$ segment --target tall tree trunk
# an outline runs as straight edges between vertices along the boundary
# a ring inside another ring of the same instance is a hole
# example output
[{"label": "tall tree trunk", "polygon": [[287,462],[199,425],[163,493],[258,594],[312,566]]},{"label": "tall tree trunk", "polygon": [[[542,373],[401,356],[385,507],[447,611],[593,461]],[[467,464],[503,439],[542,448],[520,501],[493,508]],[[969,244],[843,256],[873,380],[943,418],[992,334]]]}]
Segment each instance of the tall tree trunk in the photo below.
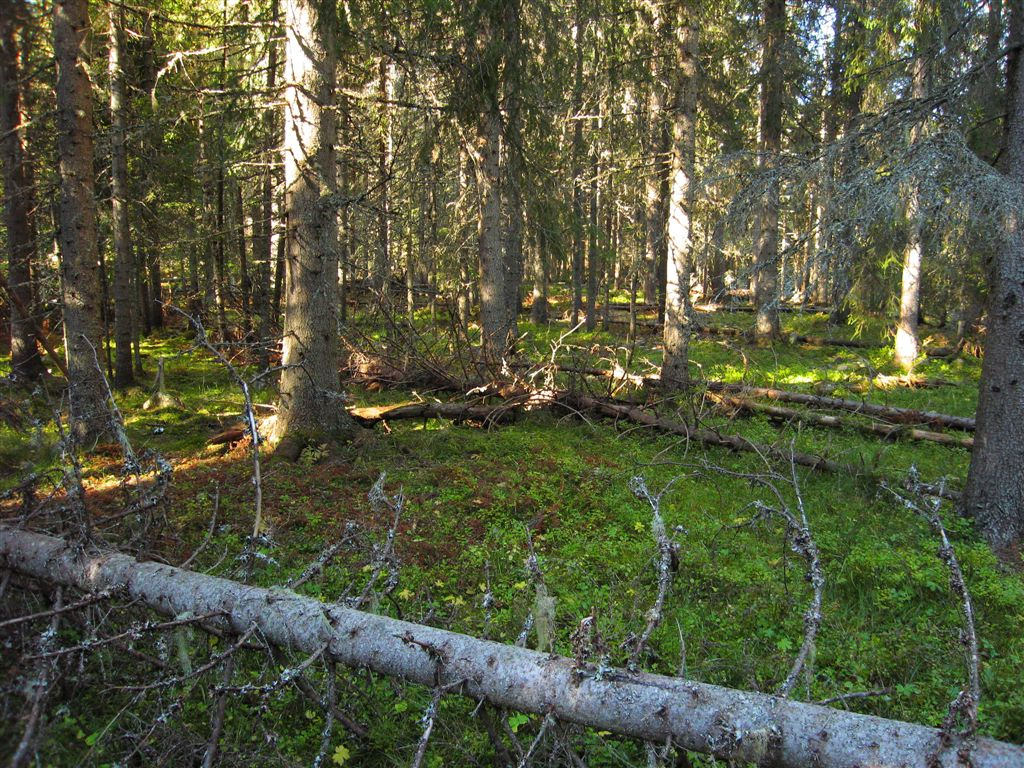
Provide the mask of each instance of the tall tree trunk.
[{"label": "tall tree trunk", "polygon": [[547,239],[543,222],[539,222],[535,227],[535,236],[532,251],[533,256],[532,261],[533,282],[531,312],[531,322],[538,324],[548,323],[549,308],[548,303],[548,270]]},{"label": "tall tree trunk", "polygon": [[389,293],[389,281],[392,268],[390,218],[390,178],[393,150],[393,141],[391,121],[394,82],[392,61],[382,55],[379,65],[378,87],[382,119],[378,153],[378,180],[380,191],[377,215],[378,239],[374,253],[373,268],[370,285],[386,294]]},{"label": "tall tree trunk", "polygon": [[490,366],[505,358],[513,346],[516,334],[514,309],[509,306],[510,292],[508,285],[510,275],[503,233],[502,194],[504,185],[502,156],[503,152],[501,103],[506,65],[510,59],[509,43],[514,32],[508,25],[507,6],[486,2],[481,4],[479,17],[473,29],[474,39],[470,42],[478,58],[474,73],[479,109],[473,146],[479,214],[478,249],[480,272],[480,315],[484,359]]},{"label": "tall tree trunk", "polygon": [[111,188],[111,223],[114,257],[114,271],[113,292],[114,297],[115,387],[127,387],[134,383],[132,352],[134,301],[132,279],[134,268],[128,216],[128,190],[124,92],[124,77],[121,62],[120,8],[109,6],[109,52],[108,59],[110,126]]},{"label": "tall tree trunk", "polygon": [[594,147],[591,156],[591,175],[588,198],[586,311],[585,331],[591,332],[595,330],[597,321],[597,314],[596,310],[602,259],[599,242],[599,229],[600,191],[599,182],[600,168],[597,148]]},{"label": "tall tree trunk", "polygon": [[505,356],[512,331],[507,304],[506,273],[501,232],[501,180],[500,175],[501,117],[497,103],[492,102],[480,118],[474,149],[476,160],[476,180],[479,204],[478,250],[480,269],[480,314],[485,358],[492,362],[498,361]]},{"label": "tall tree trunk", "polygon": [[698,30],[693,13],[683,0],[675,0],[672,8],[674,17],[670,22],[675,32],[676,72],[671,114],[672,132],[671,193],[666,233],[668,251],[667,266],[665,318],[663,334],[664,354],[661,376],[662,386],[669,391],[681,390],[688,382],[688,348],[690,336],[690,305],[689,292],[692,267],[692,232],[691,215],[693,207]]},{"label": "tall tree trunk", "polygon": [[241,180],[233,183],[236,244],[238,249],[241,299],[241,306],[244,337],[248,340],[252,327],[251,315],[252,311],[251,301],[252,287],[246,243],[246,223]]},{"label": "tall tree trunk", "polygon": [[573,238],[571,286],[572,292],[572,313],[571,324],[574,328],[579,322],[579,316],[583,308],[583,280],[584,258],[583,221],[583,190],[582,167],[584,147],[583,138],[583,41],[584,33],[582,7],[582,0],[575,0],[575,20],[573,33],[575,44],[575,63],[572,98],[573,120],[572,165],[572,230]]},{"label": "tall tree trunk", "polygon": [[[163,145],[163,127],[157,117],[157,110],[150,100],[146,99],[150,106],[142,109],[146,127],[143,133],[143,145],[141,151],[145,167],[142,172],[144,183],[143,195],[147,197],[147,204],[141,207],[139,217],[143,224],[145,235],[145,247],[142,259],[143,278],[147,284],[148,305],[143,313],[148,323],[147,330],[163,328],[164,302],[162,282],[161,245],[161,229],[162,224],[160,195],[155,193],[158,174],[157,163],[165,152]],[[153,29],[153,18],[155,11],[145,13],[143,23],[139,72],[139,90],[148,96],[155,88],[158,71],[156,51],[156,36]]]},{"label": "tall tree trunk", "polygon": [[754,287],[754,302],[756,307],[755,334],[759,340],[771,340],[779,335],[778,237],[780,196],[780,185],[776,172],[782,137],[782,108],[783,76],[781,51],[786,33],[786,13],[785,0],[763,0],[763,60],[762,64],[759,114],[760,128],[759,167],[763,173],[770,174],[762,201],[759,219]]},{"label": "tall tree trunk", "polygon": [[341,440],[352,438],[357,427],[338,396],[340,388],[337,345],[337,227],[335,209],[326,199],[335,191],[336,161],[334,146],[337,135],[334,110],[336,63],[334,32],[337,22],[335,4],[330,0],[285,0],[286,35],[283,154],[287,232],[286,289],[280,407],[274,436],[280,440],[278,451],[293,458],[313,439]]},{"label": "tall tree trunk", "polygon": [[[277,138],[277,110],[269,105],[263,113],[264,148],[265,166],[260,177],[260,211],[254,222],[258,221],[258,240],[254,235],[253,244],[253,259],[255,268],[254,309],[257,319],[258,360],[260,367],[265,369],[269,366],[272,329],[278,315],[271,313],[271,267],[274,262],[274,174],[272,170],[276,158]],[[274,38],[279,18],[278,0],[271,0],[269,17],[271,28],[267,58],[267,90],[272,101],[276,96],[278,60],[278,45]]]},{"label": "tall tree trunk", "polygon": [[[669,172],[671,145],[671,130],[666,119],[667,68],[652,55],[651,70],[653,80],[648,102],[648,129],[645,133],[649,168],[644,180],[646,236],[644,257],[643,286],[644,301],[649,305],[658,305],[660,311],[664,294],[662,287],[663,266],[667,267],[667,254],[665,236],[668,195],[666,191]],[[652,23],[655,25],[657,45],[666,49],[672,42],[663,40],[664,35],[656,15]]]},{"label": "tall tree trunk", "polygon": [[4,223],[6,227],[8,258],[7,290],[10,295],[10,329],[12,373],[17,380],[33,382],[39,379],[44,370],[37,346],[36,322],[29,314],[33,308],[32,263],[35,252],[36,231],[34,217],[35,203],[33,170],[28,155],[24,132],[27,121],[23,111],[21,50],[17,37],[17,28],[26,21],[22,0],[0,0],[0,151],[2,155],[4,198]]},{"label": "tall tree trunk", "polygon": [[88,0],[55,0],[53,21],[54,51],[57,67],[57,139],[61,193],[59,212],[59,237],[62,262],[62,289],[65,344],[69,374],[70,411],[73,432],[81,442],[90,442],[108,433],[110,421],[106,408],[105,382],[98,360],[102,328],[100,301],[101,288],[97,242],[97,213],[93,182],[93,105],[84,44],[89,32]]},{"label": "tall tree trunk", "polygon": [[[922,234],[923,225],[918,184],[912,180],[906,207],[908,235],[905,247],[901,282],[900,311],[895,339],[894,362],[906,372],[912,370],[920,351],[918,332],[918,320],[920,308],[921,273],[924,241]],[[911,96],[914,100],[927,98],[929,88],[929,58],[933,55],[928,30],[931,22],[923,18],[926,11],[920,2],[917,9],[917,39],[912,75]],[[918,121],[911,130],[910,140],[912,147],[920,142],[924,126]]]},{"label": "tall tree trunk", "polygon": [[[1010,555],[1019,554],[1024,537],[1024,425],[1024,248],[1024,224],[1016,207],[1008,205],[1004,217],[1004,238],[996,253],[987,263],[989,289],[983,366],[979,387],[976,434],[967,481],[961,500],[961,510],[974,518],[979,531],[993,547]],[[1007,69],[1007,112],[1001,170],[1015,183],[1024,184],[1024,64],[1021,47],[1024,43],[1024,10],[1019,2],[1009,3],[1009,41],[1011,46]]]}]

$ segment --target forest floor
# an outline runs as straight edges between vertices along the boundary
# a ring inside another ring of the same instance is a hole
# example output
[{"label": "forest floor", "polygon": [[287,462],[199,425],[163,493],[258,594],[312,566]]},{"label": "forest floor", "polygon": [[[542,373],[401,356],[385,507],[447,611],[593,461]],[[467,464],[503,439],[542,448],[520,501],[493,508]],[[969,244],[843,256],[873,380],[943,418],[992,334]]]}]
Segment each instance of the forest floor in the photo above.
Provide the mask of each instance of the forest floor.
[{"label": "forest floor", "polygon": [[[208,439],[239,422],[243,399],[222,366],[192,343],[182,327],[143,341],[148,371],[164,356],[167,388],[183,406],[144,412],[147,386],[116,393],[133,447],[159,452],[173,464],[173,478],[149,549],[175,564],[203,545],[192,568],[237,579],[249,568],[253,584],[283,586],[296,577],[332,543],[350,542],[298,591],[330,601],[358,594],[374,573],[395,512],[368,497],[382,474],[387,495],[404,499],[393,547],[401,568],[394,589],[372,608],[402,618],[513,643],[537,604],[538,578],[527,569],[529,531],[547,592],[554,600],[553,649],[572,656],[571,635],[584,617],[594,614],[612,665],[623,665],[630,654],[622,643],[642,630],[656,593],[658,574],[651,508],[630,490],[634,476],[662,496],[661,515],[680,547],[664,620],[652,636],[647,669],[737,688],[764,691],[777,689],[802,641],[809,590],[803,560],[789,548],[781,521],[760,519],[752,502],[778,503],[763,480],[774,484],[794,510],[798,501],[790,467],[629,425],[553,411],[522,414],[505,425],[454,424],[444,420],[407,420],[376,426],[375,438],[340,453],[307,450],[297,463],[262,455],[264,526],[254,566],[239,560],[254,522],[249,445],[208,446]],[[797,469],[799,492],[825,573],[823,620],[811,666],[793,695],[811,701],[874,691],[833,705],[937,726],[966,678],[961,612],[929,525],[867,474],[900,485],[913,466],[924,481],[962,485],[970,458],[965,448],[779,423],[761,415],[737,416],[688,400],[661,409],[758,442],[796,448],[863,468],[863,476]],[[156,678],[203,662],[216,647],[192,630],[174,635],[175,651],[142,638],[136,646],[173,669],[124,662],[114,645],[93,653],[88,672],[66,682],[68,696],[50,722],[44,754],[51,765],[108,764],[124,751],[125,740],[153,725],[146,746],[182,756],[205,745],[212,697],[192,684],[152,688],[125,709],[128,673]],[[872,374],[893,375],[889,348],[853,349],[788,343],[758,348],[738,338],[701,337],[691,344],[692,371],[703,378],[819,393],[966,416],[974,414],[980,361],[973,356],[924,361],[916,373],[933,386],[880,388],[869,383]],[[974,600],[982,658],[980,731],[1011,742],[1024,742],[1024,583],[1019,572],[1000,564],[947,502],[941,511]],[[336,765],[407,765],[416,747],[429,691],[351,671],[342,677],[344,710],[366,733],[337,726],[330,753]],[[270,764],[302,764],[315,754],[323,725],[320,711],[291,687],[255,688],[232,699],[222,742],[225,756],[243,762],[247,754],[270,749]],[[524,321],[526,359],[560,361],[609,368],[626,362],[624,327],[563,337],[567,323],[536,327]],[[492,745],[470,701],[444,699],[425,765],[488,764]],[[83,460],[88,506],[100,536],[123,539],[121,459],[117,446],[102,446]],[[0,427],[0,490],[13,487],[28,472],[61,466],[52,425],[33,429]],[[564,735],[592,766],[642,764],[643,747],[606,733],[575,731]],[[823,314],[786,313],[785,333],[884,341],[880,320],[841,330],[827,328]],[[383,405],[451,395],[345,384],[353,406]],[[640,336],[628,370],[649,375],[660,363],[657,338]],[[256,650],[235,671],[235,683],[272,680],[275,668]],[[502,713],[524,750],[540,727],[541,717]],[[742,312],[716,312],[701,322],[746,328],[753,318]],[[59,642],[71,647],[87,632],[71,621],[64,623]],[[109,614],[113,626],[138,616],[127,610]],[[273,403],[272,390],[256,390],[256,402]],[[536,647],[548,627],[531,632],[527,644]],[[1,514],[10,520],[19,510],[11,499]],[[322,672],[317,664],[306,672],[316,682]]]}]

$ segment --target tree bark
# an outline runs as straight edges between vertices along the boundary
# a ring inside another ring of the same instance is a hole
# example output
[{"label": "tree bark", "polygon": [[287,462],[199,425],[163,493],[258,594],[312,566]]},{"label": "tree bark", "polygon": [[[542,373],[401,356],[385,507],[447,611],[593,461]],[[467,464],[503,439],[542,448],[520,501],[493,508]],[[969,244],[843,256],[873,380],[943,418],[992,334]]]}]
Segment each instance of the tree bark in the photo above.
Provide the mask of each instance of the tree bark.
[{"label": "tree bark", "polygon": [[336,207],[330,196],[335,190],[335,149],[336,131],[334,110],[336,57],[334,44],[335,4],[327,0],[287,0],[284,7],[286,32],[283,159],[285,177],[286,259],[285,314],[279,412],[274,437],[281,441],[278,448],[285,456],[295,455],[312,440],[351,440],[356,426],[340,403],[337,344],[337,300],[338,268]]},{"label": "tree bark", "polygon": [[97,212],[93,184],[93,103],[85,59],[87,52],[84,44],[89,32],[88,0],[55,0],[53,21],[54,51],[57,67],[57,139],[61,193],[59,209],[59,238],[62,272],[62,289],[65,344],[69,374],[70,411],[73,432],[81,443],[92,442],[109,432],[109,417],[105,406],[106,388],[98,358],[102,327],[100,300],[102,295],[97,240]]},{"label": "tree bark", "polygon": [[6,289],[10,296],[10,329],[12,374],[16,379],[31,383],[39,379],[45,370],[37,346],[36,322],[30,313],[33,305],[32,263],[36,248],[34,175],[27,149],[24,132],[27,121],[23,109],[21,50],[17,35],[17,28],[25,22],[25,9],[19,0],[0,0],[0,152],[2,156],[4,197],[4,222],[7,234],[8,266]]},{"label": "tree bark", "polygon": [[664,356],[661,374],[662,387],[669,392],[683,389],[689,383],[688,352],[691,329],[690,280],[692,269],[692,214],[694,181],[695,131],[697,89],[697,56],[698,34],[697,21],[684,0],[676,0],[672,7],[675,17],[672,22],[676,37],[676,80],[672,103],[671,195],[665,236],[667,244],[667,265],[665,313],[663,336]]},{"label": "tree bark", "polygon": [[[738,763],[753,761],[787,767],[851,768],[871,764],[919,768],[957,765],[957,742],[943,748],[943,734],[937,729],[677,678],[613,669],[600,672],[566,658],[324,603],[286,591],[256,587],[110,552],[86,553],[58,538],[0,527],[0,564],[26,576],[90,592],[123,589],[127,598],[143,603],[165,616],[221,614],[217,628],[241,635],[255,625],[268,643],[306,654],[323,651],[328,660],[427,686],[451,685],[453,692],[503,708],[552,715],[561,720],[649,741],[672,741],[681,747]],[[969,755],[975,768],[1012,768],[1024,763],[1024,747],[979,737]]]},{"label": "tree bark", "polygon": [[132,349],[135,300],[133,293],[133,279],[134,265],[128,215],[128,177],[125,116],[125,94],[124,75],[121,62],[121,10],[112,5],[109,9],[109,39],[108,62],[110,125],[111,201],[111,225],[114,256],[114,278],[113,282],[115,361],[114,386],[122,388],[134,384]]},{"label": "tree bark", "polygon": [[[255,274],[255,282],[253,294],[253,307],[256,318],[256,332],[258,347],[258,361],[261,368],[269,368],[272,327],[278,316],[271,313],[271,277],[274,260],[274,174],[272,170],[277,146],[277,110],[269,106],[263,113],[262,122],[266,144],[264,152],[265,162],[260,178],[259,217],[254,216],[254,233],[252,249]],[[267,42],[267,90],[273,100],[277,95],[278,44],[273,38]],[[271,38],[276,30],[279,19],[278,0],[271,0],[270,8]]]},{"label": "tree bark", "polygon": [[502,213],[502,190],[504,185],[502,155],[502,125],[501,102],[504,64],[508,56],[507,46],[509,35],[501,7],[483,3],[470,44],[477,61],[474,72],[479,102],[473,150],[478,202],[478,251],[480,271],[480,317],[484,358],[490,365],[504,359],[515,342],[515,310],[509,306],[510,291],[508,285],[510,277],[504,244]]},{"label": "tree bark", "polygon": [[390,292],[389,280],[392,268],[392,239],[390,221],[390,179],[393,149],[391,118],[394,82],[392,69],[393,65],[386,56],[382,56],[379,63],[378,82],[378,95],[381,102],[382,123],[377,157],[380,192],[377,215],[378,241],[374,251],[371,281],[372,287],[386,294]]},{"label": "tree bark", "polygon": [[757,308],[755,323],[755,336],[763,341],[775,339],[779,334],[778,238],[780,195],[780,183],[776,173],[782,138],[782,116],[783,74],[781,49],[786,36],[786,0],[763,0],[763,59],[761,72],[759,169],[768,175],[758,221],[757,255],[754,285],[754,302]]},{"label": "tree bark", "polygon": [[[1024,538],[1024,425],[1024,255],[1024,226],[1017,208],[1009,204],[1003,215],[1003,240],[987,264],[989,290],[983,366],[979,387],[976,439],[961,508],[964,513],[973,517],[979,531],[996,550],[1011,554],[1019,549]],[[1011,181],[1024,185],[1024,69],[1020,47],[1024,42],[1024,10],[1019,2],[1009,3],[1009,38],[1011,46],[1007,70],[1007,116],[1005,126],[1002,170]]]},{"label": "tree bark", "polygon": [[584,150],[583,127],[583,51],[584,23],[582,9],[582,0],[575,0],[573,34],[575,53],[572,99],[573,121],[573,135],[571,155],[572,191],[572,269],[571,273],[572,305],[571,327],[575,327],[579,322],[579,317],[583,309],[584,248],[583,229],[583,156]]},{"label": "tree bark", "polygon": [[[905,246],[901,285],[900,311],[895,339],[894,362],[905,371],[911,372],[919,355],[918,320],[920,309],[921,274],[924,241],[920,191],[916,182],[912,181],[906,208],[908,238]],[[923,18],[926,11],[920,2],[916,10],[917,40],[912,70],[911,98],[919,100],[926,98],[929,90],[929,60],[933,53],[930,47],[929,22]],[[919,122],[912,127],[910,138],[912,147],[920,142],[924,126]]]}]

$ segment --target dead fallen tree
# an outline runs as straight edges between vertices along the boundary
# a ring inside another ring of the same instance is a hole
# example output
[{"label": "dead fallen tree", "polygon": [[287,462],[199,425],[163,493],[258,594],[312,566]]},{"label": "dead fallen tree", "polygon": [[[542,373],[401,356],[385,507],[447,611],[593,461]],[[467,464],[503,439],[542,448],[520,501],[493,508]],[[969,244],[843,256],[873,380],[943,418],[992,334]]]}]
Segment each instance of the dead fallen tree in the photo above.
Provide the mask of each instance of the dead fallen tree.
[{"label": "dead fallen tree", "polygon": [[736,434],[723,433],[710,429],[692,426],[685,423],[665,418],[652,411],[635,404],[602,400],[585,395],[565,392],[559,395],[558,402],[565,407],[578,411],[594,413],[610,419],[629,421],[638,425],[650,427],[660,432],[677,435],[706,444],[741,452],[749,452],[814,469],[853,475],[864,474],[854,466],[835,461],[821,456],[755,442]]},{"label": "dead fallen tree", "polygon": [[[709,392],[738,394],[746,398],[756,397],[804,405],[811,408],[846,411],[874,417],[895,425],[925,425],[971,431],[975,430],[975,419],[936,412],[874,404],[860,400],[851,400],[822,395],[795,392],[773,388],[751,386],[711,380],[694,382],[694,387],[705,387]],[[660,384],[658,376],[644,376],[630,373],[620,368],[613,370],[594,367],[583,367],[555,365],[553,371],[583,376],[608,378],[620,382],[625,382],[637,387],[657,388]],[[874,430],[879,434],[887,434],[884,429]],[[538,370],[549,366],[534,366]],[[948,441],[952,444],[967,444]],[[524,364],[521,368],[531,368]],[[823,421],[822,425],[831,426]]]},{"label": "dead fallen tree", "polygon": [[714,381],[707,381],[702,384],[710,391],[734,393],[742,396],[764,398],[778,401],[795,403],[823,409],[840,410],[872,416],[891,423],[900,424],[930,425],[971,431],[975,430],[975,419],[970,417],[961,417],[930,411],[879,405],[861,401],[793,392],[771,388],[758,387]]},{"label": "dead fallen tree", "polygon": [[776,421],[796,422],[829,428],[853,430],[890,439],[906,438],[972,449],[974,441],[972,437],[962,435],[926,430],[906,425],[890,424],[875,422],[857,422],[834,415],[808,411],[802,411],[725,395],[712,395],[718,403],[741,412],[765,415]]},{"label": "dead fallen tree", "polygon": [[[77,588],[92,594],[114,590],[166,616],[212,616],[217,629],[241,635],[255,630],[271,644],[307,654],[322,653],[330,661],[373,671],[518,711],[529,712],[649,741],[673,740],[678,746],[732,761],[798,767],[849,768],[856,766],[952,766],[958,763],[958,739],[938,729],[792,701],[783,697],[740,691],[676,678],[593,667],[565,658],[324,603],[285,590],[260,588],[109,552],[86,553],[61,539],[11,528],[0,528],[0,566],[47,583]],[[1013,768],[1024,764],[1024,748],[980,737],[972,747],[969,760],[977,768]]]}]

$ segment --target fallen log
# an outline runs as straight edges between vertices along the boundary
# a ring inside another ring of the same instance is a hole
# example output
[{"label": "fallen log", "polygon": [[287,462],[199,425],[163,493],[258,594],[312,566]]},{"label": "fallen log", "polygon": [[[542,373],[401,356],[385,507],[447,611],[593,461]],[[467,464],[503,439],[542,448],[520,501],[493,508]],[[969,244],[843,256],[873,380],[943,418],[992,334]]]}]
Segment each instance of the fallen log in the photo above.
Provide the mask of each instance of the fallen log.
[{"label": "fallen log", "polygon": [[818,408],[847,411],[876,417],[891,423],[941,426],[969,431],[975,431],[975,418],[954,416],[937,412],[879,405],[861,401],[801,393],[763,387],[757,387],[714,381],[704,381],[704,385],[709,391],[734,393],[750,397],[759,397],[784,402],[796,403]]},{"label": "fallen log", "polygon": [[[879,418],[896,425],[911,425],[926,424],[970,431],[974,431],[975,419],[968,417],[961,417],[937,412],[878,405],[860,401],[760,387],[707,380],[694,382],[694,386],[706,388],[709,392],[730,392],[751,397],[761,397],[783,402],[791,402],[816,408],[847,411]],[[554,371],[575,375],[607,378],[641,387],[657,387],[661,384],[658,376],[645,376],[630,373],[620,368],[610,370],[601,368],[555,365]],[[943,437],[934,441],[970,447],[974,441],[967,442],[961,438],[952,438],[948,440]],[[872,429],[876,434],[889,435],[885,425],[879,425],[879,429]],[[552,366],[535,366],[536,371]],[[514,367],[530,369],[526,364]],[[933,439],[924,435],[916,439]],[[832,426],[822,419],[822,425]],[[943,433],[929,432],[931,436]]]},{"label": "fallen log", "polygon": [[[681,747],[731,761],[795,767],[848,768],[867,765],[918,768],[958,765],[958,740],[934,728],[676,678],[616,669],[594,669],[570,659],[328,604],[284,590],[256,587],[111,552],[87,552],[58,538],[0,526],[0,566],[22,575],[94,593],[114,589],[166,616],[219,614],[213,621],[226,631],[241,635],[255,626],[268,643],[307,654],[322,652],[331,661],[436,688],[450,686],[451,692],[512,710],[536,713],[634,738],[664,743],[668,738]],[[1024,764],[1024,747],[979,737],[969,754],[975,768],[1017,768]]]},{"label": "fallen log", "polygon": [[497,405],[486,405],[456,402],[448,403],[436,403],[422,402],[380,407],[353,408],[348,410],[363,426],[371,426],[382,421],[421,418],[449,419],[456,422],[471,421],[485,423],[495,423],[510,418],[517,410],[542,405],[541,400],[529,401],[518,400],[514,398]]},{"label": "fallen log", "polygon": [[750,452],[814,469],[851,475],[859,475],[864,473],[853,466],[815,455],[755,442],[741,436],[693,426],[664,418],[651,411],[634,404],[599,400],[589,396],[566,392],[560,394],[557,402],[573,410],[592,412],[609,418],[626,420],[641,425],[650,427],[665,433],[678,435],[706,444],[741,452]]},{"label": "fallen log", "polygon": [[775,420],[794,421],[823,427],[854,430],[891,439],[907,438],[972,449],[974,442],[972,437],[926,430],[906,425],[886,424],[875,422],[861,423],[843,419],[837,416],[809,411],[802,411],[725,395],[714,395],[717,402],[740,411],[763,414]]}]

